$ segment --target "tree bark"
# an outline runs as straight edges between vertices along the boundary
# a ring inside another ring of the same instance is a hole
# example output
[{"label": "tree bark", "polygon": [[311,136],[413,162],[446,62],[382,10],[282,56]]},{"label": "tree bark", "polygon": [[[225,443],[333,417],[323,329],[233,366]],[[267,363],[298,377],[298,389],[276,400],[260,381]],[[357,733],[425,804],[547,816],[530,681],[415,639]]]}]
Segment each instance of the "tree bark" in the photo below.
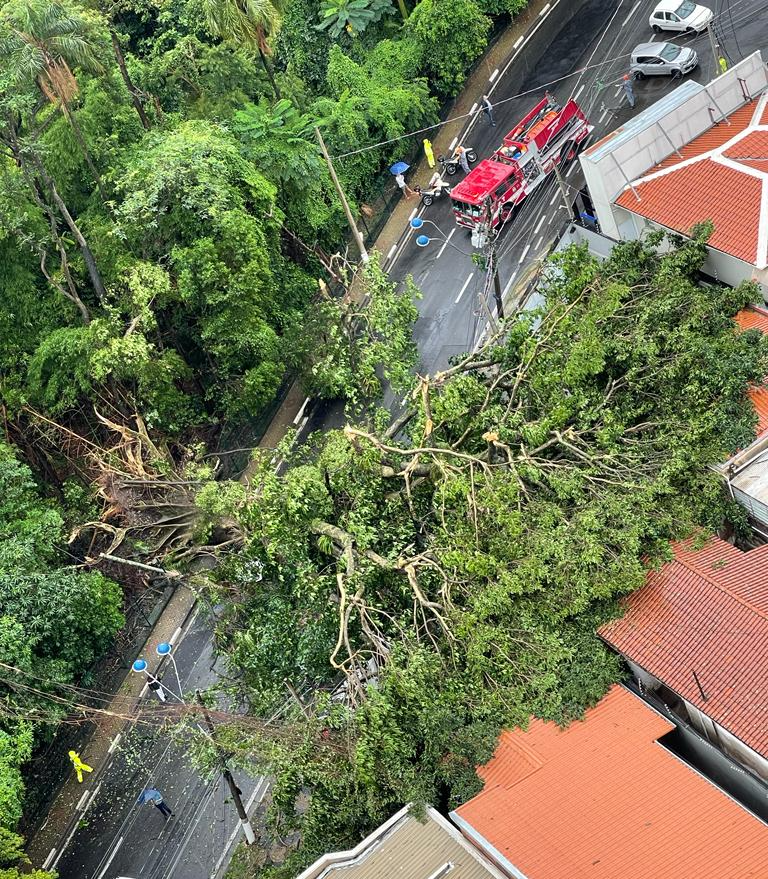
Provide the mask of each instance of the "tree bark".
[{"label": "tree bark", "polygon": [[262,64],[271,84],[276,100],[281,100],[281,94],[274,78],[274,76],[267,59],[261,47],[257,47]]},{"label": "tree bark", "polygon": [[104,302],[106,298],[106,290],[93,254],[82,232],[70,213],[59,193],[54,182],[38,158],[36,162],[38,172],[43,182],[49,191],[54,202],[65,223],[74,236],[82,255],[95,292],[100,301]]},{"label": "tree bark", "polygon": [[117,35],[114,30],[110,29],[113,50],[121,75],[128,91],[135,109],[145,130],[149,130],[151,126],[150,122],[140,98],[140,93],[131,80]]},{"label": "tree bark", "polygon": [[91,172],[103,203],[107,203],[107,196],[103,186],[102,180],[93,160],[79,124],[66,101],[62,100],[60,105],[63,114],[70,126],[80,147],[86,162]]}]

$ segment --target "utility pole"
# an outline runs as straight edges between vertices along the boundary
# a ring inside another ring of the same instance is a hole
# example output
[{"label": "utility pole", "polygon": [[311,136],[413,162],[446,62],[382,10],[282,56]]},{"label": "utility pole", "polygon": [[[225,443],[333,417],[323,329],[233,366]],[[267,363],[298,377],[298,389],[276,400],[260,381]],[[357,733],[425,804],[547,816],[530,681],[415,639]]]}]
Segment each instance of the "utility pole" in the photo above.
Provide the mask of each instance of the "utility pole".
[{"label": "utility pole", "polygon": [[715,65],[715,76],[719,76],[721,72],[720,63],[720,56],[718,47],[715,41],[711,21],[707,28],[707,31]]},{"label": "utility pole", "polygon": [[491,270],[492,268],[494,287],[494,296],[496,303],[497,316],[500,321],[504,319],[504,312],[501,285],[498,271],[496,250],[495,243],[495,237],[490,237],[491,233],[489,233]]},{"label": "utility pole", "polygon": [[566,185],[559,166],[559,162],[554,162],[554,171],[562,199],[569,218],[570,219],[574,218],[571,204],[568,194]]},{"label": "utility pole", "polygon": [[222,774],[228,785],[242,826],[244,831],[246,844],[251,845],[255,843],[256,839],[254,831],[242,801],[241,792],[236,783],[226,762],[225,756],[215,737],[215,727],[208,711],[204,704],[201,692],[196,689],[196,699],[202,707],[202,712],[209,735],[217,754]]},{"label": "utility pole", "polygon": [[365,246],[362,234],[357,226],[342,188],[338,179],[331,159],[321,134],[319,128],[315,127],[315,135],[328,167],[331,178],[341,202],[350,228],[360,253],[361,258],[364,264],[368,264],[369,260],[369,255]]}]

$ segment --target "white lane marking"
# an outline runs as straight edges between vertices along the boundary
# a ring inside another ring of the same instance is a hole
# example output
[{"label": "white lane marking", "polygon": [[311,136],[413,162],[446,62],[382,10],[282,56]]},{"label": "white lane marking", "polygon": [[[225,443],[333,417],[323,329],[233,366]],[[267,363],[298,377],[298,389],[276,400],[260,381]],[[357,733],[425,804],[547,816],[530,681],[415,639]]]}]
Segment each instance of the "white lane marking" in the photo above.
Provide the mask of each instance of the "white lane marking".
[{"label": "white lane marking", "polygon": [[545,220],[545,215],[542,215],[533,232],[534,235],[538,233],[542,226]]},{"label": "white lane marking", "polygon": [[576,169],[577,165],[576,163],[572,163],[568,170],[567,169],[566,174],[565,173],[566,178],[570,176],[572,172]]},{"label": "white lane marking", "polygon": [[107,754],[112,754],[117,746],[120,744],[120,739],[122,739],[123,735],[120,731],[110,743],[109,747],[107,750]]},{"label": "white lane marking", "polygon": [[549,222],[551,222],[549,223],[555,222],[556,219],[558,214],[559,209],[558,207],[558,211],[555,211],[552,216]]},{"label": "white lane marking", "polygon": [[140,699],[146,698],[145,697],[148,691],[149,687],[147,682],[142,689],[140,693]]},{"label": "white lane marking", "polygon": [[438,252],[436,259],[439,259],[442,254],[448,245],[449,242],[456,230],[455,226],[448,235]]},{"label": "white lane marking", "polygon": [[543,242],[544,238],[543,234],[538,240],[535,245],[534,247],[534,251],[538,252]]},{"label": "white lane marking", "polygon": [[123,837],[121,836],[118,841],[107,862],[105,866],[96,879],[102,879],[108,870],[117,853],[123,842]]},{"label": "white lane marking", "polygon": [[84,811],[86,811],[92,806],[95,799],[102,785],[102,782],[99,782],[95,789],[94,789],[86,806]]},{"label": "white lane marking", "polygon": [[[238,835],[241,831],[243,825],[239,824],[232,833],[219,859],[210,874],[209,879],[215,879],[219,872],[229,851]],[[258,794],[258,802],[261,803],[269,788],[268,782],[262,778],[260,782],[256,787],[251,797],[245,806],[246,814],[249,814]]]},{"label": "white lane marking", "polygon": [[474,103],[470,111],[470,115],[474,114],[477,108],[477,103]]},{"label": "white lane marking", "polygon": [[469,275],[469,276],[464,283],[455,300],[455,304],[458,304],[463,294],[467,288],[472,279],[474,275],[474,272]]},{"label": "white lane marking", "polygon": [[517,275],[518,271],[517,268],[511,276],[504,288],[502,292],[502,299],[504,298],[510,289]]},{"label": "white lane marking", "polygon": [[539,15],[540,18],[545,16],[549,11],[551,7],[551,3],[547,3],[540,12]]},{"label": "white lane marking", "polygon": [[603,122],[608,113],[608,109],[604,110],[599,118],[598,122],[599,124]]},{"label": "white lane marking", "polygon": [[519,259],[519,264],[522,264],[530,248],[530,244],[528,244],[524,249]]},{"label": "white lane marking", "polygon": [[576,101],[584,89],[586,84],[582,84],[578,89],[574,96],[574,98]]},{"label": "white lane marking", "polygon": [[513,50],[517,50],[518,48],[522,43],[525,38],[525,35],[521,35],[513,45]]},{"label": "white lane marking", "polygon": [[386,258],[387,261],[391,259],[395,252],[397,248],[397,243],[394,243],[388,252]]},{"label": "white lane marking", "polygon": [[182,633],[182,627],[178,626],[175,630],[171,637],[169,643],[174,646]]},{"label": "white lane marking", "polygon": [[55,856],[56,852],[56,848],[52,848],[42,865],[42,870],[48,870],[52,860]]},{"label": "white lane marking", "polygon": [[641,0],[637,0],[624,20],[621,25],[621,28],[625,26],[633,16],[640,4]]},{"label": "white lane marking", "polygon": [[455,146],[458,141],[458,137],[455,137],[449,145],[449,152],[453,150]]},{"label": "white lane marking", "polygon": [[85,802],[88,798],[90,791],[86,790],[83,793],[80,799],[76,805],[75,808],[76,811],[81,811],[85,804]]},{"label": "white lane marking", "polygon": [[409,217],[408,222],[410,225],[410,221],[417,215],[418,209],[414,208]]},{"label": "white lane marking", "polygon": [[559,190],[556,190],[552,198],[549,203],[550,206],[553,205],[559,196]]},{"label": "white lane marking", "polygon": [[311,397],[307,396],[301,406],[299,410],[294,418],[292,423],[295,425],[300,421],[303,415],[307,405]]},{"label": "white lane marking", "polygon": [[309,415],[305,415],[297,428],[297,436],[301,434],[305,427],[309,419]]},{"label": "white lane marking", "polygon": [[622,90],[623,87],[620,85],[616,87],[615,92],[614,91],[615,96],[618,96]]},{"label": "white lane marking", "polygon": [[654,42],[656,38],[657,34],[655,33],[649,38],[649,42]]},{"label": "white lane marking", "polygon": [[495,80],[499,73],[499,68],[496,68],[492,73],[489,78],[489,82],[491,82],[491,83]]}]

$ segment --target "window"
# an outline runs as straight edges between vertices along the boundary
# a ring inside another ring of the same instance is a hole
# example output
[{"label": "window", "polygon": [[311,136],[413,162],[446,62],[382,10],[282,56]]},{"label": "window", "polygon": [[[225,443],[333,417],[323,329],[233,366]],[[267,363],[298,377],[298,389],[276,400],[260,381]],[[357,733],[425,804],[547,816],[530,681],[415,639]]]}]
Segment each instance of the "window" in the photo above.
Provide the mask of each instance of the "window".
[{"label": "window", "polygon": [[695,12],[696,4],[690,0],[685,0],[675,11],[676,15],[681,19],[686,19]]},{"label": "window", "polygon": [[666,61],[673,61],[678,58],[681,52],[680,47],[670,43],[671,44],[666,44],[659,54],[661,58]]}]

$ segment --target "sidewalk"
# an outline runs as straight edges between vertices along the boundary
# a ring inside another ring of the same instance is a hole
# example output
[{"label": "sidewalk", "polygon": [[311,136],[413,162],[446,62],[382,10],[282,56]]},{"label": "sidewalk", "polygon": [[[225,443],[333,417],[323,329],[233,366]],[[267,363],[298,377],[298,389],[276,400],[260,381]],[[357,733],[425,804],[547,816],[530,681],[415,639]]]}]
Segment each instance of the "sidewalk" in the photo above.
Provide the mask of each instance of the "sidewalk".
[{"label": "sidewalk", "polygon": [[[106,708],[117,716],[104,716],[99,720],[97,729],[80,755],[84,762],[94,768],[94,773],[85,776],[86,782],[79,784],[73,771],[51,806],[45,822],[28,842],[27,851],[33,864],[45,864],[51,862],[62,839],[78,823],[80,811],[99,786],[102,774],[114,749],[114,743],[131,721],[124,719],[136,713],[141,694],[146,684],[146,676],[129,672],[120,687]],[[139,653],[147,660],[149,673],[156,674],[164,660],[157,656],[155,647],[162,642],[176,642],[196,603],[195,595],[185,585],[179,584]]]}]

